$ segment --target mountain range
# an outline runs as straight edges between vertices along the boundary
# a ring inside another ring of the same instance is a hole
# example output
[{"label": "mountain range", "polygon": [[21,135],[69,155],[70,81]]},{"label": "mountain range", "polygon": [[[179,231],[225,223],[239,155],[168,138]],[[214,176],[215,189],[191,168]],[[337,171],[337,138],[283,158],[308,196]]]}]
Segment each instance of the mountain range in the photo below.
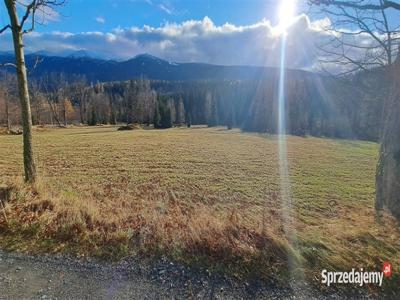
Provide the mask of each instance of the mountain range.
[{"label": "mountain range", "polygon": [[[108,60],[93,57],[88,53],[84,52],[74,53],[70,53],[65,56],[56,56],[42,51],[26,55],[26,63],[30,77],[39,77],[45,74],[54,73],[63,73],[67,75],[84,75],[88,81],[95,82],[99,81],[101,82],[127,80],[142,77],[154,80],[169,80],[176,81],[199,80],[237,80],[258,79],[277,73],[277,68],[250,66],[225,66],[200,63],[180,63],[170,62],[148,54],[142,54],[126,61]],[[13,54],[8,52],[2,52],[0,55],[0,63],[14,62],[14,58]],[[313,74],[300,70],[288,70],[292,75]]]}]

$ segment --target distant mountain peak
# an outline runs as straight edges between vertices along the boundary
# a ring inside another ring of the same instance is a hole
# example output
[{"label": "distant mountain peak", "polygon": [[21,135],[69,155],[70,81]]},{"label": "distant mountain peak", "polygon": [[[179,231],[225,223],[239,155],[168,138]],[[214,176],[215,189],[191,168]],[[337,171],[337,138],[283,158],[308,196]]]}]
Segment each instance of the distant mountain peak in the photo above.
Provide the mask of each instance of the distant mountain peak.
[{"label": "distant mountain peak", "polygon": [[91,52],[87,50],[82,49],[80,50],[67,50],[55,52],[45,50],[41,50],[34,52],[28,53],[28,55],[36,56],[55,57],[74,58],[72,59],[78,58],[82,58],[101,59],[105,59],[93,52]]},{"label": "distant mountain peak", "polygon": [[169,65],[174,66],[178,66],[181,64],[172,61],[168,61],[164,59],[160,58],[150,54],[144,53],[145,54],[140,54],[136,55],[133,59],[130,60],[148,61],[157,62],[155,63]]},{"label": "distant mountain peak", "polygon": [[86,50],[78,50],[73,52],[68,55],[67,56],[67,57],[76,58],[97,58],[96,55],[93,54]]},{"label": "distant mountain peak", "polygon": [[134,59],[144,59],[142,58],[146,59],[159,60],[163,60],[153,55],[146,53],[142,53],[144,54],[139,54],[134,57]]},{"label": "distant mountain peak", "polygon": [[150,62],[154,62],[160,64],[169,64],[169,62],[165,60],[158,57],[154,56],[150,54],[145,53],[143,54],[139,54],[134,57],[131,61],[135,61]]},{"label": "distant mountain peak", "polygon": [[[150,79],[157,80],[185,81],[186,80],[257,80],[261,78],[266,78],[276,73],[276,68],[245,66],[222,66],[200,63],[176,63],[161,59],[149,54],[140,54],[129,60],[124,61],[108,60],[100,59],[93,57],[92,53],[84,50],[64,52],[64,56],[56,55],[50,52],[42,51],[30,54],[26,56],[26,62],[28,69],[32,68],[31,77],[39,77],[51,73],[63,73],[67,75],[84,75],[88,80],[93,82],[102,81],[113,81],[128,80],[143,77]],[[5,63],[10,61],[10,56],[5,53],[0,54],[0,63]],[[303,77],[306,72],[300,71],[289,71]],[[48,55],[50,59],[42,59],[38,64],[37,56],[43,57]]]},{"label": "distant mountain peak", "polygon": [[14,55],[14,53],[11,49],[10,51],[0,51],[0,55]]}]

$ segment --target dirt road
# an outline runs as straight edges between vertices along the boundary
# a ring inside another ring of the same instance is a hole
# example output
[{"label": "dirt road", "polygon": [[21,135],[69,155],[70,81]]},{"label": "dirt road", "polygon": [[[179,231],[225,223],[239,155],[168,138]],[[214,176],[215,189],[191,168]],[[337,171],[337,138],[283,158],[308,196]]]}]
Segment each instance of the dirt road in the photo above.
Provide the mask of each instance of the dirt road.
[{"label": "dirt road", "polygon": [[154,262],[144,259],[134,258],[116,264],[95,261],[89,259],[79,260],[63,256],[36,256],[0,251],[0,299],[252,299],[256,298],[277,299],[288,298],[299,299],[340,298],[344,295],[331,294],[323,296],[304,283],[295,288],[282,289],[269,284],[239,282],[226,278],[208,275],[206,271],[195,271],[164,259]]}]

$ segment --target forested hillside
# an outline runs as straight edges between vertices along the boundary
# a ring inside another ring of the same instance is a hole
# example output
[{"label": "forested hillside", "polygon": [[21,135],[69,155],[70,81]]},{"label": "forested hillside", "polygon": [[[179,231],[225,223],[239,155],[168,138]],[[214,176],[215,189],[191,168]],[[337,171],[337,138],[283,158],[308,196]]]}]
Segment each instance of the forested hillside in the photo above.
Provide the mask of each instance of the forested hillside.
[{"label": "forested hillside", "polygon": [[[125,81],[101,82],[93,83],[84,74],[48,73],[39,76],[31,74],[31,93],[34,124],[45,124],[66,125],[70,123],[79,123],[93,125],[99,124],[136,123],[155,124],[155,127],[167,128],[175,124],[206,124],[210,126],[224,125],[230,127],[238,127],[246,131],[265,132],[273,134],[277,132],[278,100],[277,89],[280,72],[276,69],[265,69],[259,78],[243,79],[229,79],[219,74],[220,79],[194,80],[155,80],[142,78]],[[376,141],[378,137],[383,100],[389,91],[383,80],[377,80],[383,76],[382,70],[375,70],[340,79],[301,71],[287,71],[285,88],[287,101],[286,114],[288,134],[353,138]],[[19,124],[19,107],[16,95],[14,75],[3,73],[1,82],[0,123]],[[156,63],[156,59],[145,56],[140,58]]]},{"label": "forested hillside", "polygon": [[[47,56],[40,53],[26,54],[26,64],[31,78],[39,78],[51,73],[63,74],[67,77],[75,76],[77,74],[84,76],[90,82],[104,82],[129,80],[133,78],[138,78],[142,76],[152,80],[169,80],[173,81],[202,80],[253,80],[261,78],[272,71],[275,68],[254,66],[226,66],[201,63],[183,63],[171,62],[146,54],[138,55],[131,59],[124,61],[106,60],[94,58],[87,56],[71,56],[65,57],[51,56]],[[4,64],[15,61],[13,55],[0,52],[0,63]],[[290,70],[294,73],[302,74],[305,72],[298,70]],[[13,71],[13,67],[9,67],[9,71]]]}]

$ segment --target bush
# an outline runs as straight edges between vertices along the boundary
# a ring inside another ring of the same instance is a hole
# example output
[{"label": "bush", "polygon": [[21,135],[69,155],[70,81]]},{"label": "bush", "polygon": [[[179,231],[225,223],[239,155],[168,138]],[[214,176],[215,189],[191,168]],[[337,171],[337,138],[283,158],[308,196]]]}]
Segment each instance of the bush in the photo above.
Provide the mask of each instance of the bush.
[{"label": "bush", "polygon": [[10,130],[9,134],[14,135],[22,135],[23,133],[24,132],[20,129],[12,130],[14,129]]},{"label": "bush", "polygon": [[88,119],[88,125],[90,126],[94,126],[98,123],[96,111],[92,107],[91,114]]},{"label": "bush", "polygon": [[129,125],[121,126],[118,128],[118,131],[122,131],[131,130],[139,129],[141,128],[139,124],[127,124]]},{"label": "bush", "polygon": [[172,123],[171,110],[165,100],[165,98],[158,97],[156,102],[155,113],[153,122],[154,124],[154,128],[161,129],[165,129],[170,128],[172,127]]}]

